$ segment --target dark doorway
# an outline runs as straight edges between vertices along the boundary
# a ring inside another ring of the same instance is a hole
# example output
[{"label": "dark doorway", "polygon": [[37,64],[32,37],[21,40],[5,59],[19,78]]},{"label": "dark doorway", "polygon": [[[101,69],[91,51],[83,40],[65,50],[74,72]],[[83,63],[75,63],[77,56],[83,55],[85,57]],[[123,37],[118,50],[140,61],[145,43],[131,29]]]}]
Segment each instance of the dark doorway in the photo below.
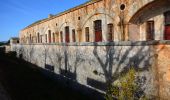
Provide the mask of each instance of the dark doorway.
[{"label": "dark doorway", "polygon": [[147,40],[154,40],[154,21],[147,21],[146,34],[147,32],[146,39]]},{"label": "dark doorway", "polygon": [[170,40],[170,11],[169,11],[165,13],[164,12],[165,20],[165,25],[164,38],[166,40]]},{"label": "dark doorway", "polygon": [[99,42],[102,41],[102,21],[101,20],[97,20],[95,21],[94,22],[94,26],[95,38],[95,42]]},{"label": "dark doorway", "polygon": [[69,43],[70,39],[69,41],[69,26],[66,26],[65,29],[65,42],[68,43]]}]

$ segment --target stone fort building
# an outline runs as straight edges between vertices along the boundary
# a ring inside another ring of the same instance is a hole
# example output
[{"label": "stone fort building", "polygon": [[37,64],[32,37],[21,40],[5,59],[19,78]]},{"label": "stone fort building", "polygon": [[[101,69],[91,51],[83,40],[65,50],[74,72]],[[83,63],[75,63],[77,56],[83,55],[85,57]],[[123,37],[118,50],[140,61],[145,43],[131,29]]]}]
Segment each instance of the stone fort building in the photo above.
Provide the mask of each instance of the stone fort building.
[{"label": "stone fort building", "polygon": [[49,17],[38,21],[21,30],[20,35],[20,39],[21,43],[60,43],[65,42],[63,43],[76,42],[94,42],[117,41],[135,41],[158,40],[166,40],[170,39],[170,32],[169,23],[170,17],[169,5],[168,0],[110,0],[91,0],[91,1],[56,15],[49,15]]},{"label": "stone fort building", "polygon": [[28,26],[21,30],[19,35],[20,43],[12,45],[12,50],[17,52],[19,58],[20,56],[27,61],[37,65],[41,68],[46,69],[53,72],[57,75],[61,75],[68,78],[69,82],[73,82],[72,86],[76,88],[75,84],[79,84],[98,91],[102,93],[106,92],[106,84],[116,82],[119,74],[126,73],[128,68],[133,66],[136,70],[140,70],[141,81],[142,85],[142,91],[151,98],[169,99],[170,95],[170,42],[167,40],[170,40],[170,0],[92,0],[83,4],[56,15],[52,15],[50,14],[48,18],[40,20]]}]

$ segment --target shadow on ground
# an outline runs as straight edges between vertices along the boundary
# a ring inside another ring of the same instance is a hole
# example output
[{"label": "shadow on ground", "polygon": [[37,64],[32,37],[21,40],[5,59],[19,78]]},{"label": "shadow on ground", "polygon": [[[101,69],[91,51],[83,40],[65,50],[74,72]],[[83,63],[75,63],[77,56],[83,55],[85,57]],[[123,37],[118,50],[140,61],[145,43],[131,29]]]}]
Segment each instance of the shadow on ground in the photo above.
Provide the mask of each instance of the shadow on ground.
[{"label": "shadow on ground", "polygon": [[[95,99],[88,95],[88,96],[84,94],[79,91],[74,90],[61,82],[54,80],[54,78],[50,78],[48,77],[40,70],[43,70],[38,68],[34,65],[31,65],[31,64],[20,59],[15,58],[14,55],[16,54],[5,54],[1,53],[0,56],[0,81],[5,89],[8,93],[10,96],[12,100],[86,100]],[[55,75],[55,78],[62,78],[59,76]],[[54,75],[51,73],[46,73],[49,74]],[[73,85],[74,81],[72,84]]]}]

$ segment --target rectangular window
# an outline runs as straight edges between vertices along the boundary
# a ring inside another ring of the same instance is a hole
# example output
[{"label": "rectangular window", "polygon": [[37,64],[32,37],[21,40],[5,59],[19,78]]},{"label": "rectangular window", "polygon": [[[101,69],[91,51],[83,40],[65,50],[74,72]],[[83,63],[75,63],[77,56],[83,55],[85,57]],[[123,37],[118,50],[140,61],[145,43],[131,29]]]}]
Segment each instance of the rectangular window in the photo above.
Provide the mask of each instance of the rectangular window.
[{"label": "rectangular window", "polygon": [[113,24],[108,24],[108,29],[107,30],[108,32],[107,37],[108,41],[112,41],[113,39]]},{"label": "rectangular window", "polygon": [[61,30],[60,35],[60,39],[62,43],[63,41],[63,32]]},{"label": "rectangular window", "polygon": [[86,41],[86,42],[90,42],[89,29],[89,27],[86,27],[85,29]]},{"label": "rectangular window", "polygon": [[69,35],[69,26],[66,26],[65,29],[65,42],[68,43],[70,42]]},{"label": "rectangular window", "polygon": [[72,36],[73,42],[77,42],[76,41],[75,29],[73,29],[72,32]]},{"label": "rectangular window", "polygon": [[94,22],[94,26],[95,38],[95,42],[99,42],[102,41],[102,21],[101,20],[97,20],[95,21]]},{"label": "rectangular window", "polygon": [[49,41],[47,42],[51,43],[51,30],[49,30],[48,33],[48,37]]},{"label": "rectangular window", "polygon": [[146,38],[148,40],[153,40],[154,38],[154,21],[147,21],[147,25],[146,32],[147,33]]}]

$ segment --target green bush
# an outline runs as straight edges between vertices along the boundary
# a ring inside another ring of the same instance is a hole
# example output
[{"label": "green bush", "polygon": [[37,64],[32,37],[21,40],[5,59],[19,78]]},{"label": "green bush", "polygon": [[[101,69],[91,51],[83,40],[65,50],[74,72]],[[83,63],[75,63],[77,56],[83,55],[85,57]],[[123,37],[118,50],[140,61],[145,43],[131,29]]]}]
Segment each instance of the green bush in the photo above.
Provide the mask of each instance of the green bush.
[{"label": "green bush", "polygon": [[148,99],[144,96],[140,97],[141,98],[136,97],[136,93],[140,88],[140,86],[136,83],[136,79],[137,73],[134,68],[130,68],[132,69],[129,69],[127,73],[123,75],[122,74],[118,81],[116,81],[109,86],[108,85],[108,90],[107,90],[105,98],[107,99],[105,100],[111,100],[115,99],[120,100],[137,100],[135,99],[142,100],[146,100]]}]

